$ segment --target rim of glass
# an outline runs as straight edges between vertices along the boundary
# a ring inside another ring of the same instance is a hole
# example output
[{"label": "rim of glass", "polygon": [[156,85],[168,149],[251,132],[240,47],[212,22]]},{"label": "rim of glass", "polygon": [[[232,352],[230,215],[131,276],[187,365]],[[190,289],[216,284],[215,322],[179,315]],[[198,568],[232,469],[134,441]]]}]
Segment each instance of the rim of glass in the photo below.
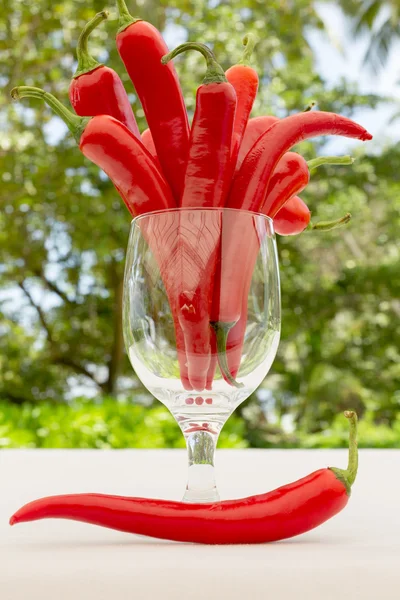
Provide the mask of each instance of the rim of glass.
[{"label": "rim of glass", "polygon": [[261,217],[270,224],[268,225],[273,228],[273,219],[265,214],[258,212],[241,209],[226,207],[173,207],[175,208],[170,208],[147,212],[139,215],[133,218],[131,222],[131,226],[133,226],[142,219],[147,218],[151,216],[160,214],[168,212],[183,212],[204,211],[202,212],[211,211],[227,211],[250,214],[254,216]]}]

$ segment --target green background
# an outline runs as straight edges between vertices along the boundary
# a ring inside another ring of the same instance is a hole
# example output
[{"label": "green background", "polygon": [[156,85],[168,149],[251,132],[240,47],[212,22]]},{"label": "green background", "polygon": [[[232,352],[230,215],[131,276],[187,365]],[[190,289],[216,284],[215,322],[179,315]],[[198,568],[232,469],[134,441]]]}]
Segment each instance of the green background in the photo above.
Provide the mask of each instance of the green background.
[{"label": "green background", "polygon": [[[98,11],[108,7],[111,18],[92,35],[90,46],[93,55],[118,71],[127,87],[141,131],[146,127],[142,111],[115,48],[116,8],[96,1],[4,0],[0,2],[0,320],[0,447],[145,447],[182,446],[183,438],[169,413],[151,398],[135,377],[124,353],[120,327],[122,278],[130,218],[109,180],[78,153],[75,143],[45,105],[37,101],[11,104],[8,91],[21,83],[45,88],[67,103],[68,84],[75,67],[75,47],[82,26]],[[400,299],[399,246],[400,186],[400,144],[357,145],[353,167],[323,167],[312,174],[312,181],[302,196],[313,211],[313,221],[337,218],[350,210],[354,218],[346,228],[331,232],[306,232],[299,237],[278,239],[281,270],[283,315],[282,340],[275,363],[262,388],[240,407],[223,430],[220,446],[291,447],[345,446],[346,426],[340,412],[354,407],[361,417],[360,442],[363,446],[400,447]],[[356,84],[328,85],[315,69],[316,56],[307,42],[307,31],[324,27],[311,1],[220,0],[177,0],[172,1],[127,2],[132,13],[149,20],[174,39],[173,45],[190,38],[211,45],[225,70],[240,58],[242,36],[253,31],[260,40],[253,57],[262,82],[253,115],[273,113],[281,116],[302,110],[310,100],[317,100],[318,108],[352,117],[356,109],[384,106],[390,99],[358,92]],[[380,39],[375,19],[382,4],[397,16],[397,2],[372,3],[374,9],[367,12],[365,1],[342,2],[343,9],[368,31],[374,26],[369,61],[374,68],[382,68],[388,44],[398,31],[389,24]],[[193,112],[196,87],[204,75],[204,60],[193,52],[176,63],[189,112]],[[308,160],[324,151],[325,139],[296,147]]]}]

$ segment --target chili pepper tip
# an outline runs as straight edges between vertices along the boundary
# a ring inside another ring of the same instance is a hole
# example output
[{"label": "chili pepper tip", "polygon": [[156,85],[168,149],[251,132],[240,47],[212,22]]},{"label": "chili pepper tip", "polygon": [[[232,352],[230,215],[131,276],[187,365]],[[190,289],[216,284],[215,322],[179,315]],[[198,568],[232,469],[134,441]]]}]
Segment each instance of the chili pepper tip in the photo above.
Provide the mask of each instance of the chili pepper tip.
[{"label": "chili pepper tip", "polygon": [[12,526],[16,524],[17,522],[17,520],[15,516],[13,514],[9,520],[9,525]]}]

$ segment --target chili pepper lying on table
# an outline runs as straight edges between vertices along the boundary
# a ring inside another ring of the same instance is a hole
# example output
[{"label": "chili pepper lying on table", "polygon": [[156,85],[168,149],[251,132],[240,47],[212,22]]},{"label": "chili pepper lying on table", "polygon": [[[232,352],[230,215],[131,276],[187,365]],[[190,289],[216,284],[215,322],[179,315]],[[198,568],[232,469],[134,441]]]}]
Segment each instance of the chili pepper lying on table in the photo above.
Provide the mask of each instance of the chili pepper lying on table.
[{"label": "chili pepper lying on table", "polygon": [[[179,46],[161,59],[164,65],[181,53],[190,50],[197,50],[205,57],[207,64],[206,75],[196,94],[196,108],[190,134],[188,155],[184,180],[184,188],[181,204],[182,208],[195,208],[224,207],[231,180],[231,154],[232,138],[236,107],[236,95],[234,87],[230,84],[210,49],[203,44],[189,42]],[[220,238],[220,215],[216,213],[214,226],[211,226],[211,215],[204,223],[204,214],[195,210],[188,212],[182,212],[180,216],[180,230],[176,233],[181,239],[179,270],[171,271],[172,281],[179,293],[178,312],[179,321],[184,333],[189,379],[192,386],[199,391],[205,388],[211,359],[210,318],[213,284],[215,278]]]},{"label": "chili pepper lying on table", "polygon": [[[274,201],[267,197],[268,185],[272,175],[279,161],[292,146],[303,140],[320,135],[341,135],[345,137],[356,138],[364,141],[373,138],[363,127],[351,120],[333,113],[317,112],[306,112],[290,116],[275,122],[256,141],[246,156],[240,168],[236,173],[228,199],[227,207],[264,213],[269,216]],[[220,290],[220,302],[218,307],[213,306],[213,316],[212,325],[216,333],[218,357],[223,359],[220,363],[220,368],[228,382],[232,377],[231,373],[226,371],[226,347],[229,332],[239,320],[242,311],[243,293],[231,292],[233,283],[243,282],[244,286],[249,279],[245,276],[251,272],[259,250],[259,244],[255,230],[250,240],[248,235],[242,235],[240,220],[232,220],[230,239],[230,243],[225,244],[221,261],[226,267],[221,271]]]},{"label": "chili pepper lying on table", "polygon": [[109,16],[107,11],[103,11],[95,15],[92,20],[87,23],[80,36],[77,47],[78,66],[70,85],[69,96],[71,104],[77,114],[84,117],[89,117],[103,114],[112,116],[124,124],[136,137],[140,138],[140,133],[126,91],[120,78],[114,70],[98,62],[89,55],[87,47],[88,37],[97,25]]},{"label": "chili pepper lying on table", "polygon": [[143,108],[147,122],[151,132],[163,172],[172,190],[178,204],[183,192],[184,175],[188,149],[189,135],[189,127],[186,109],[177,74],[172,63],[167,66],[161,64],[161,58],[168,53],[168,49],[159,31],[151,24],[140,19],[133,18],[129,13],[124,0],[117,0],[120,17],[119,23],[120,27],[116,37],[117,49],[135,88]]},{"label": "chili pepper lying on table", "polygon": [[273,542],[302,534],[320,525],[341,511],[347,504],[358,469],[357,434],[357,417],[355,412],[347,411],[345,415],[350,425],[349,453],[348,466],[345,470],[332,467],[318,470],[299,480],[267,493],[236,500],[231,500],[210,504],[191,504],[164,500],[91,494],[78,494],[47,497],[28,503],[17,511],[10,519],[10,525],[48,518],[58,518],[74,520],[146,536],[177,541],[210,544],[244,544]]}]

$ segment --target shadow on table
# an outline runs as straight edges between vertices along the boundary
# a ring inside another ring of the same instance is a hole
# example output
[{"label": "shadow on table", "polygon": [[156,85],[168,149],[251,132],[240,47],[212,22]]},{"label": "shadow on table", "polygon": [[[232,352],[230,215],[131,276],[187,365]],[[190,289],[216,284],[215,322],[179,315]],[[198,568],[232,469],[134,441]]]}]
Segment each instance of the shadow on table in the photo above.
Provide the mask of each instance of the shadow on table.
[{"label": "shadow on table", "polygon": [[[194,544],[187,542],[176,542],[167,540],[147,538],[139,536],[135,536],[128,539],[118,540],[82,540],[51,541],[39,541],[36,543],[23,543],[24,548],[37,551],[44,550],[60,550],[84,548],[108,548],[128,546],[129,547],[136,546],[168,546],[181,547],[194,546],[208,548],[221,548],[221,545]],[[265,547],[286,546],[308,547],[313,546],[317,547],[326,546],[340,546],[348,543],[347,539],[334,539],[327,537],[314,537],[310,539],[295,538],[266,544],[250,544],[249,546]],[[236,547],[239,545],[223,545],[224,548]]]}]

